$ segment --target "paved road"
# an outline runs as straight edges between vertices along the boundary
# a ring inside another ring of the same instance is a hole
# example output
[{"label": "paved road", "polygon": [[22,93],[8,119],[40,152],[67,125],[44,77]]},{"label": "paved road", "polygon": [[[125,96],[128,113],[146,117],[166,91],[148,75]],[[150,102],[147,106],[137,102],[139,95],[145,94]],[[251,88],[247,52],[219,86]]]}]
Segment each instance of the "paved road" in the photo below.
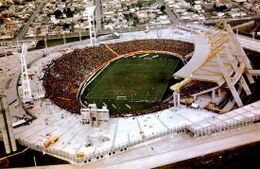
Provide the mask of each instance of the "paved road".
[{"label": "paved road", "polygon": [[27,32],[29,25],[30,27],[31,21],[32,23],[38,14],[40,10],[42,10],[43,7],[46,2],[45,0],[39,0],[35,3],[39,5],[37,6],[35,11],[34,12],[28,20],[25,25],[24,25],[19,33],[16,38],[20,40],[23,39],[24,34]]},{"label": "paved road", "polygon": [[159,3],[165,6],[165,11],[170,19],[171,23],[176,24],[179,22],[177,17],[172,11],[166,3],[162,0],[157,0]]}]

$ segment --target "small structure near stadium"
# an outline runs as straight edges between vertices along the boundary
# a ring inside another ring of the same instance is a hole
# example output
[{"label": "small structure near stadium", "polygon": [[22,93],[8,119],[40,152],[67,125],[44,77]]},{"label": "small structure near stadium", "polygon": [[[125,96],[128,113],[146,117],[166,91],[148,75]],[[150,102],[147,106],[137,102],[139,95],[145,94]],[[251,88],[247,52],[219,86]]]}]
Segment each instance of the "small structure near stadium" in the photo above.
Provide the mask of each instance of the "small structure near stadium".
[{"label": "small structure near stadium", "polygon": [[87,108],[81,108],[80,113],[81,111],[82,123],[84,124],[88,124],[93,127],[97,127],[103,122],[108,122],[109,120],[109,109],[108,111],[107,106],[104,106],[100,109],[98,109],[96,104],[89,104]]}]

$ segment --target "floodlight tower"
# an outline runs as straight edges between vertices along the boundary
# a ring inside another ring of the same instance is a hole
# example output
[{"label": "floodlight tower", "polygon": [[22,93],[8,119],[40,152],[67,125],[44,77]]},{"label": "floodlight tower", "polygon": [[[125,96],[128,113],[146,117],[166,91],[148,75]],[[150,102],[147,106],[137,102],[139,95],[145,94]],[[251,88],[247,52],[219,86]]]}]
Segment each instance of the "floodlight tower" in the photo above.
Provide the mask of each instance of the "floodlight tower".
[{"label": "floodlight tower", "polygon": [[24,103],[30,101],[32,101],[32,97],[30,84],[29,79],[27,67],[26,60],[27,46],[28,45],[24,43],[22,46],[21,61],[21,77],[22,85],[23,95],[22,100]]},{"label": "floodlight tower", "polygon": [[91,45],[95,45],[96,43],[96,32],[95,23],[94,14],[96,6],[87,6],[85,9],[84,13],[83,14],[84,17],[87,17],[88,23],[89,32],[90,42]]}]

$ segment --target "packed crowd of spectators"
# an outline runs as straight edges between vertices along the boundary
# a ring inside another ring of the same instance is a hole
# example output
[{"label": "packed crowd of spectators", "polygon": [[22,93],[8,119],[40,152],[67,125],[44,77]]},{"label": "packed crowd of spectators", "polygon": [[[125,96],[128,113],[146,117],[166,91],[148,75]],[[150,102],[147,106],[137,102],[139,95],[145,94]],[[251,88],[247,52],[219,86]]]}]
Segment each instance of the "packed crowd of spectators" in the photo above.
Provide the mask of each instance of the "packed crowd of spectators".
[{"label": "packed crowd of spectators", "polygon": [[[45,73],[43,79],[43,84],[46,92],[45,97],[50,99],[56,105],[73,113],[80,113],[81,104],[76,99],[77,95],[77,91],[79,88],[81,83],[88,78],[91,72],[92,72],[105,62],[110,60],[116,55],[108,49],[105,45],[101,45],[94,47],[88,47],[84,49],[77,49],[70,53],[65,54],[58,59],[54,60],[44,69]],[[108,46],[120,55],[132,52],[143,50],[150,50],[167,51],[179,54],[184,56],[184,55],[188,54],[194,50],[193,44],[185,42],[172,40],[138,40],[134,41],[120,43],[110,44]],[[160,105],[157,105],[146,110],[142,110],[131,113],[137,115],[142,114],[146,112],[151,112],[161,110],[164,106],[164,104]]]},{"label": "packed crowd of spectators", "polygon": [[200,81],[196,80],[193,80],[191,81],[185,85],[181,87],[180,91],[181,97],[184,97],[192,95],[200,92],[203,91],[219,86],[215,83],[211,82]]},{"label": "packed crowd of spectators", "polygon": [[166,51],[176,53],[182,56],[184,56],[194,51],[194,47],[193,44],[181,41],[172,40],[164,39],[155,39],[153,40],[137,40],[135,41],[118,43],[109,45],[114,51],[120,55],[135,51],[148,50]]},{"label": "packed crowd of spectators", "polygon": [[109,60],[113,58],[113,54],[103,45],[96,47],[91,47],[83,49],[77,49],[70,53],[64,55],[58,59],[53,61],[49,64],[45,70],[45,73],[43,79],[43,84],[46,92],[45,96],[54,102],[58,106],[67,110],[74,113],[79,113],[80,107],[80,103],[76,99],[77,90],[82,82],[87,78],[90,73],[100,65]]},{"label": "packed crowd of spectators", "polygon": [[120,113],[116,113],[112,112],[110,113],[111,117],[128,117],[129,115],[133,116],[137,116],[145,114],[147,114],[160,111],[166,109],[167,109],[174,106],[174,104],[170,102],[160,102],[162,103],[157,103],[149,108],[133,111],[125,113],[123,112],[119,114]]}]

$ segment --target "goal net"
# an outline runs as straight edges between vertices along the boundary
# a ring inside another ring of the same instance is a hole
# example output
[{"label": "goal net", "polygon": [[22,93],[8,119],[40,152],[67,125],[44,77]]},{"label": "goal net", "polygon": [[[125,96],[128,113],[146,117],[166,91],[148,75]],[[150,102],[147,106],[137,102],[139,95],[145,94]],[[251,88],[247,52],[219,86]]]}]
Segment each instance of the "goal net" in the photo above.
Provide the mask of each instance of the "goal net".
[{"label": "goal net", "polygon": [[126,100],[126,96],[117,96],[116,99],[118,101],[125,101]]}]

